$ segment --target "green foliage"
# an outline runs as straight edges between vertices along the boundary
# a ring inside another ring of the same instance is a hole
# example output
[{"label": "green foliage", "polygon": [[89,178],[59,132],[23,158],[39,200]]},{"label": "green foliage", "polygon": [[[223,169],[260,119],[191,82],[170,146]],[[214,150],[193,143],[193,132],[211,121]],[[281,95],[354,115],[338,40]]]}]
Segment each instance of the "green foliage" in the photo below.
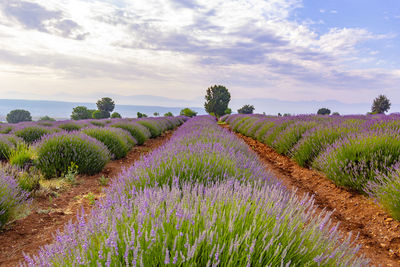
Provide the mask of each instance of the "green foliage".
[{"label": "green foliage", "polygon": [[2,136],[0,139],[0,159],[2,159],[3,160],[8,158],[10,154],[13,150],[15,145],[6,138]]},{"label": "green foliage", "polygon": [[44,127],[34,126],[28,126],[14,132],[15,135],[23,139],[26,143],[30,144],[41,139],[43,136],[52,132],[52,130]]},{"label": "green foliage", "polygon": [[168,112],[163,115],[166,117],[174,117],[173,113],[172,112]]},{"label": "green foliage", "polygon": [[118,112],[114,112],[111,114],[111,118],[122,118],[122,117]]},{"label": "green foliage", "polygon": [[238,109],[238,113],[241,114],[253,114],[253,113],[255,109],[253,105],[249,105],[247,104],[242,107],[243,108]]},{"label": "green foliage", "polygon": [[137,118],[144,118],[149,117],[145,114],[140,112],[137,112]]},{"label": "green foliage", "polygon": [[17,176],[17,180],[20,188],[24,190],[24,191],[31,192],[38,190],[40,187],[41,174],[40,173],[35,167],[31,167],[26,170],[20,171],[19,171],[16,176]]},{"label": "green foliage", "polygon": [[384,95],[379,95],[378,97],[374,99],[371,109],[372,113],[375,114],[382,114],[386,112],[390,109],[391,104],[389,99]]},{"label": "green foliage", "polygon": [[97,105],[98,110],[104,112],[104,114],[106,113],[110,114],[114,109],[115,108],[115,104],[113,100],[112,99],[108,97],[105,97],[97,101],[96,105]]},{"label": "green foliage", "polygon": [[326,108],[320,108],[317,112],[318,115],[330,115],[331,111],[330,109]]},{"label": "green foliage", "polygon": [[232,110],[229,108],[227,108],[224,112],[225,116],[226,115],[232,114]]},{"label": "green foliage", "polygon": [[39,121],[57,121],[55,119],[50,117],[46,115],[47,116],[40,117]]},{"label": "green foliage", "polygon": [[24,168],[25,167],[33,164],[33,161],[36,155],[34,149],[30,147],[24,143],[19,143],[16,147],[16,148],[12,150],[9,154],[8,159],[10,163],[11,164],[16,166],[20,168]]},{"label": "green foliage", "polygon": [[110,178],[109,180],[109,178],[104,176],[103,174],[99,179],[99,184],[102,186],[107,186],[109,183]]},{"label": "green foliage", "polygon": [[88,119],[92,118],[92,113],[87,107],[83,106],[78,106],[74,108],[73,109],[71,116],[70,115],[71,119],[76,120],[81,120]]},{"label": "green foliage", "polygon": [[149,130],[151,134],[151,138],[154,138],[160,135],[161,135],[162,132],[161,129],[158,128],[156,124],[149,121],[137,121],[135,122],[144,126]]},{"label": "green foliage", "polygon": [[57,127],[59,128],[69,132],[75,131],[79,131],[82,127],[81,125],[74,123],[65,123],[61,124]]},{"label": "green foliage", "polygon": [[378,174],[386,173],[400,158],[400,139],[398,133],[386,133],[379,130],[373,132],[353,134],[342,140],[340,140],[331,146],[314,161],[313,167],[324,172],[326,176],[338,185],[353,189],[361,192],[365,192],[365,186],[371,181],[375,182]]},{"label": "green foliage", "polygon": [[205,100],[206,100],[205,104],[205,108],[208,113],[213,113],[219,117],[224,115],[228,107],[228,105],[231,99],[231,96],[227,88],[221,85],[215,85],[210,87],[209,87],[206,92]]},{"label": "green foliage", "polygon": [[19,109],[15,109],[17,110],[12,110],[11,112],[7,114],[6,119],[8,123],[17,123],[25,121],[32,121],[32,118],[30,112],[25,110]]},{"label": "green foliage", "polygon": [[286,128],[284,132],[281,133],[273,143],[272,145],[276,150],[279,153],[285,155],[289,155],[289,154],[292,149],[298,142],[306,131],[316,126],[316,122],[301,122],[293,124],[290,127]]},{"label": "green foliage", "polygon": [[197,112],[194,111],[189,108],[185,108],[181,110],[180,113],[181,116],[193,117],[197,115]]},{"label": "green foliage", "polygon": [[146,140],[150,138],[151,134],[147,128],[142,125],[135,123],[121,122],[117,122],[119,123],[112,124],[111,127],[121,128],[122,129],[128,131],[131,135],[136,140],[138,145],[142,145]]},{"label": "green foliage", "polygon": [[6,127],[1,127],[0,132],[2,134],[6,134],[10,133],[13,129],[13,127],[11,126],[4,126]]},{"label": "green foliage", "polygon": [[73,185],[77,184],[76,177],[78,175],[79,171],[78,172],[79,168],[74,162],[71,162],[70,166],[68,168],[67,172],[64,177],[65,180],[69,183]]},{"label": "green foliage", "polygon": [[159,112],[155,112],[153,113],[154,117],[158,117],[160,115]]},{"label": "green foliage", "polygon": [[96,140],[84,134],[71,134],[59,133],[48,137],[47,137],[41,141],[37,148],[37,166],[46,178],[59,177],[64,175],[68,170],[68,168],[72,162],[77,163],[79,173],[88,174],[94,174],[101,171],[110,158],[110,153],[104,145]]},{"label": "green foliage", "polygon": [[118,129],[111,128],[88,128],[81,131],[96,139],[104,144],[112,154],[115,159],[119,159],[125,157],[129,151],[132,146],[128,141],[125,136],[121,135],[118,131]]},{"label": "green foliage", "polygon": [[95,110],[92,114],[92,118],[95,119],[103,119],[108,118],[110,117],[110,113],[106,111]]},{"label": "green foliage", "polygon": [[338,112],[334,112],[333,111],[332,116],[340,116],[340,113]]}]

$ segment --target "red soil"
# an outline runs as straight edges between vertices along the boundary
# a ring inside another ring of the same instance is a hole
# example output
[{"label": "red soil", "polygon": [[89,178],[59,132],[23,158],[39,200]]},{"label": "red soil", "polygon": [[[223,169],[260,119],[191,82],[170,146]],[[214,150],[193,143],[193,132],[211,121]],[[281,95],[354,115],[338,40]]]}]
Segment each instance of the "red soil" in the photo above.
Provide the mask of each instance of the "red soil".
[{"label": "red soil", "polygon": [[91,207],[89,199],[86,196],[91,192],[97,199],[102,196],[103,186],[100,185],[99,180],[101,176],[110,177],[109,182],[114,178],[118,176],[122,169],[133,165],[140,157],[165,143],[172,136],[172,131],[168,131],[158,138],[148,140],[141,146],[135,146],[125,158],[109,162],[105,167],[101,173],[91,176],[78,176],[77,180],[78,184],[72,186],[66,190],[60,193],[58,197],[54,198],[50,201],[49,196],[38,197],[34,199],[31,208],[31,213],[26,217],[16,221],[7,226],[0,234],[0,266],[16,266],[23,258],[23,253],[34,254],[41,246],[52,243],[54,235],[58,230],[62,230],[64,225],[71,220],[76,220],[76,215],[82,208],[87,212]]},{"label": "red soil", "polygon": [[[362,245],[360,252],[370,259],[372,264],[383,266],[400,266],[400,223],[392,218],[380,207],[367,197],[355,192],[353,192],[337,186],[323,174],[319,172],[301,167],[288,157],[279,154],[273,149],[262,143],[240,134],[236,134],[241,138],[256,152],[265,164],[266,168],[272,172],[290,190],[296,190],[296,193],[301,196],[305,194],[313,195],[316,203],[320,211],[324,210],[333,211],[331,219],[334,223],[339,223],[341,232],[345,234],[352,232],[355,237],[359,234],[356,243]],[[225,124],[224,127],[229,128]]]}]

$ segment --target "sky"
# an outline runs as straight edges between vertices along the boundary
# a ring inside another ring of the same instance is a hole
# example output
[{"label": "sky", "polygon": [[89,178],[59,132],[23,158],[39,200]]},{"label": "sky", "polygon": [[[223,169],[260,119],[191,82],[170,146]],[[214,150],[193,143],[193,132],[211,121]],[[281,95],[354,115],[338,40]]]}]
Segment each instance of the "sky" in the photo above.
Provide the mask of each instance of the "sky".
[{"label": "sky", "polygon": [[0,5],[0,98],[75,101],[94,101],[101,97],[111,95],[118,104],[130,104],[136,95],[148,95],[189,100],[203,99],[207,87],[216,84],[225,85],[229,90],[233,98],[270,98],[288,101],[335,100],[347,103],[370,103],[378,94],[386,94],[394,104],[400,104],[400,0],[296,0],[133,0],[1,0]]}]

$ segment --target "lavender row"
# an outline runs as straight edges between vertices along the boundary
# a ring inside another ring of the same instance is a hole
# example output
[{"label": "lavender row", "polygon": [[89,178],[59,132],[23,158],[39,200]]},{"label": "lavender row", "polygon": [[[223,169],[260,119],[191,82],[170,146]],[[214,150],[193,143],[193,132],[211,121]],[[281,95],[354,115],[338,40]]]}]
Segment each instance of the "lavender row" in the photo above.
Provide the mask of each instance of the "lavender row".
[{"label": "lavender row", "polygon": [[106,197],[98,202],[92,212],[86,216],[81,213],[77,223],[70,223],[63,232],[57,234],[55,243],[42,248],[37,256],[26,256],[26,265],[33,266],[222,266],[320,266],[365,266],[369,262],[362,257],[355,256],[358,249],[349,241],[350,237],[345,238],[338,233],[337,226],[331,224],[327,212],[317,217],[312,198],[306,197],[301,199],[284,189],[270,173],[266,171],[255,153],[248,148],[243,141],[216,125],[215,120],[208,116],[191,119],[176,131],[168,143],[156,150],[128,169],[113,183],[106,193]]},{"label": "lavender row", "polygon": [[367,193],[378,200],[381,205],[389,211],[393,217],[400,219],[400,204],[393,200],[400,199],[400,179],[399,175],[400,155],[400,117],[397,113],[392,115],[344,116],[309,116],[271,117],[256,115],[245,116],[241,115],[233,115],[222,119],[231,125],[232,129],[245,135],[250,136],[274,148],[280,153],[290,156],[300,165],[306,167],[312,167],[325,173],[327,177],[337,184],[363,193]]}]

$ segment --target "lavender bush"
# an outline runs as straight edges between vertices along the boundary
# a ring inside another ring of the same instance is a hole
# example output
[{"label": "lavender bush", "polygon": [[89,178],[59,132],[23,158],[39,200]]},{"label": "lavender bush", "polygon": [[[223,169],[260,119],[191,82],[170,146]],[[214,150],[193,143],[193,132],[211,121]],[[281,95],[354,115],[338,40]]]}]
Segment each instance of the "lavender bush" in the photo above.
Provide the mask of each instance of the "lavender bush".
[{"label": "lavender bush", "polygon": [[19,127],[15,128],[12,132],[15,136],[22,138],[26,143],[30,144],[35,142],[41,139],[41,137],[47,134],[54,132],[54,130],[47,128],[49,127],[33,126],[27,126],[25,127]]},{"label": "lavender bush", "polygon": [[119,159],[125,157],[130,150],[137,142],[131,135],[124,130],[117,128],[106,127],[108,128],[86,128],[82,130],[82,132],[96,139],[104,144],[108,149],[111,153],[114,159]]},{"label": "lavender bush", "polygon": [[58,133],[46,136],[38,143],[35,145],[37,150],[37,162],[36,164],[46,178],[57,177],[66,173],[72,161],[78,166],[79,173],[88,174],[94,174],[101,171],[110,158],[110,153],[106,147],[99,141],[82,133],[76,132],[72,133]]},{"label": "lavender bush", "polygon": [[28,193],[23,190],[18,184],[18,181],[14,177],[3,170],[3,165],[0,165],[0,229],[11,219],[14,217],[18,210],[29,203],[28,198]]},{"label": "lavender bush", "polygon": [[138,144],[138,145],[142,145],[145,141],[151,137],[151,134],[149,130],[144,126],[140,124],[133,122],[124,121],[120,121],[111,124],[110,127],[113,127],[120,128],[127,131],[137,140]]}]

